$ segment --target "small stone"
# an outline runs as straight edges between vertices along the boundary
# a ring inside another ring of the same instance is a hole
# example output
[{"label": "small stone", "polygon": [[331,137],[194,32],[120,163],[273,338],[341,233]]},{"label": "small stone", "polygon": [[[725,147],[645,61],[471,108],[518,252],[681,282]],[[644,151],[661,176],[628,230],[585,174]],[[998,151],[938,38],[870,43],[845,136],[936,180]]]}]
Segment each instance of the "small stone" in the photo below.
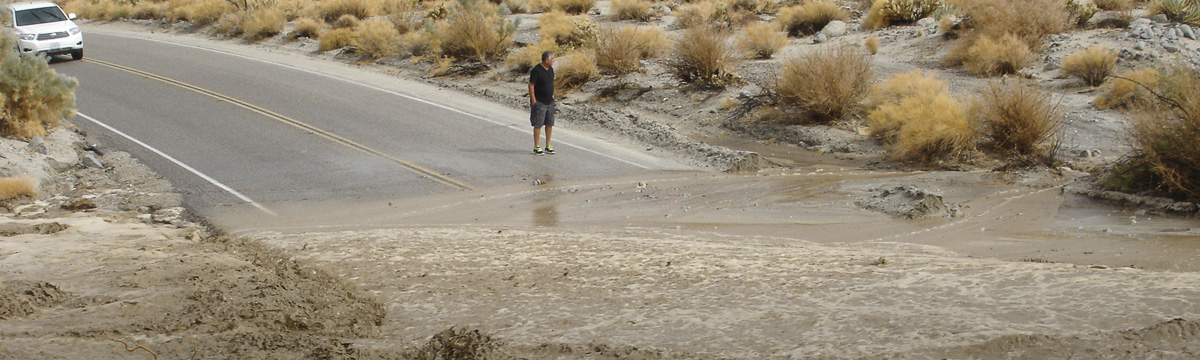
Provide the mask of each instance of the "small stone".
[{"label": "small stone", "polygon": [[671,8],[665,5],[663,5],[660,9],[660,13],[661,13],[665,16],[670,16],[672,12]]},{"label": "small stone", "polygon": [[48,153],[48,150],[42,137],[40,136],[36,136],[29,141],[27,147],[30,151],[44,155]]},{"label": "small stone", "polygon": [[1131,22],[1129,26],[1130,29],[1141,27],[1143,27],[1150,26],[1152,22],[1150,19],[1144,18],[1139,18],[1132,21]]},{"label": "small stone", "polygon": [[1044,71],[1051,71],[1058,70],[1061,66],[1056,62],[1048,62],[1044,67]]},{"label": "small stone", "polygon": [[847,30],[847,25],[844,21],[835,20],[829,22],[820,32],[830,38],[841,36],[846,34]]},{"label": "small stone", "polygon": [[89,154],[84,156],[82,160],[82,164],[86,167],[93,168],[103,168],[103,163],[97,158],[93,154]]},{"label": "small stone", "polygon": [[916,23],[917,26],[926,28],[938,26],[938,20],[931,17],[927,17],[919,20]]},{"label": "small stone", "polygon": [[1157,23],[1165,23],[1169,22],[1169,20],[1165,14],[1157,14],[1155,15],[1150,17],[1150,20]]},{"label": "small stone", "polygon": [[1195,33],[1191,27],[1186,25],[1184,25],[1179,28],[1181,35],[1182,36],[1190,39],[1195,40],[1197,39]]},{"label": "small stone", "polygon": [[1152,36],[1151,31],[1147,29],[1144,29],[1140,32],[1139,37],[1143,39],[1148,39],[1152,38]]},{"label": "small stone", "polygon": [[816,35],[813,39],[813,43],[822,43],[828,40],[828,37],[823,33]]},{"label": "small stone", "polygon": [[1155,37],[1161,37],[1163,36],[1163,32],[1161,28],[1157,27],[1153,27],[1150,31]]},{"label": "small stone", "polygon": [[1135,49],[1139,51],[1144,51],[1146,46],[1144,41],[1138,41],[1136,44]]},{"label": "small stone", "polygon": [[1179,52],[1180,50],[1177,46],[1170,44],[1163,44],[1163,48],[1168,52],[1173,53]]}]

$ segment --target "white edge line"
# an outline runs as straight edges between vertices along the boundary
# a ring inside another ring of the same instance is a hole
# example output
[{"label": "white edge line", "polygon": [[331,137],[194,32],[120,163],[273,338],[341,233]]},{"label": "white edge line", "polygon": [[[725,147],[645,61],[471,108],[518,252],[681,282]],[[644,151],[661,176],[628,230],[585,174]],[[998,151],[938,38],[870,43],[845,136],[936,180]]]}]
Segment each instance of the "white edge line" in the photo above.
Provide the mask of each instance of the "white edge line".
[{"label": "white edge line", "polygon": [[182,162],[155,148],[121,131],[82,113],[77,113],[77,115],[109,130],[149,150],[196,175],[225,191],[248,203],[271,216],[278,216],[278,214],[237,191]]},{"label": "white edge line", "polygon": [[[470,117],[518,131],[527,131],[512,125],[496,121],[426,100],[397,92],[362,83],[291,65],[251,57],[220,50],[153,39],[108,33],[101,31],[97,33],[110,36],[149,41],[223,54],[257,62],[279,66],[359,86],[404,98]],[[559,141],[558,143],[580,149],[597,155],[645,169],[649,169],[649,167],[593,150],[588,148],[563,141]]]}]

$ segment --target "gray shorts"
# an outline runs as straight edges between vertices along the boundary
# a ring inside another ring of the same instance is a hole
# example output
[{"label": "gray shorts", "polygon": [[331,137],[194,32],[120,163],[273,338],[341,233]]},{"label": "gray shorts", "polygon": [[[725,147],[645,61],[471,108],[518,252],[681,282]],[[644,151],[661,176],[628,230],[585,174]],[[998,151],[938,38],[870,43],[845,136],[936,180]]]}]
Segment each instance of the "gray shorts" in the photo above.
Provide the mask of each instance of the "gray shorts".
[{"label": "gray shorts", "polygon": [[531,116],[530,120],[531,124],[534,128],[540,128],[544,126],[554,127],[555,111],[555,103],[547,104],[536,102],[531,109]]}]

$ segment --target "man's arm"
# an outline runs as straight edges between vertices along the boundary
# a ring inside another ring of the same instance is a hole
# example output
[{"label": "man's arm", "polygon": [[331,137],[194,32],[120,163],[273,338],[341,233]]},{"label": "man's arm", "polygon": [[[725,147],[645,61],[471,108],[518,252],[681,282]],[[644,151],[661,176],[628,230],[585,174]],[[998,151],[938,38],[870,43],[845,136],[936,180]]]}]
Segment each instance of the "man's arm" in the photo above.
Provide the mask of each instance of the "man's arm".
[{"label": "man's arm", "polygon": [[536,103],[536,99],[534,91],[534,83],[530,82],[528,86],[529,90],[529,97],[531,101],[531,106]]}]

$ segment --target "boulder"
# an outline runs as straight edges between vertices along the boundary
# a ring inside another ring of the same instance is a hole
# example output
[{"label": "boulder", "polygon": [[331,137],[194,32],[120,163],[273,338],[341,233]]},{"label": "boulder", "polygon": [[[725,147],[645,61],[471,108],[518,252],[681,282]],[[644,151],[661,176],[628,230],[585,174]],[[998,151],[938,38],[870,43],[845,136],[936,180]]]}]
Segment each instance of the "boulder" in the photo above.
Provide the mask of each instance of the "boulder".
[{"label": "boulder", "polygon": [[1132,29],[1143,27],[1147,27],[1151,25],[1152,21],[1148,19],[1144,18],[1139,18],[1134,20],[1130,22],[1129,28]]},{"label": "boulder", "polygon": [[822,43],[828,40],[828,36],[823,33],[821,33],[814,36],[813,41],[815,43]]},{"label": "boulder", "polygon": [[48,153],[47,147],[46,147],[44,139],[40,136],[36,136],[28,142],[27,147],[32,152],[44,155]]},{"label": "boulder", "polygon": [[828,23],[821,31],[822,34],[826,35],[826,37],[831,38],[841,36],[846,34],[847,30],[847,25],[844,21],[835,20]]},{"label": "boulder", "polygon": [[1182,36],[1190,39],[1195,40],[1197,39],[1195,33],[1191,27],[1186,25],[1184,25],[1179,27],[1180,32]]},{"label": "boulder", "polygon": [[1157,23],[1165,23],[1169,22],[1169,20],[1165,14],[1157,14],[1155,15],[1150,17],[1150,21],[1151,20]]},{"label": "boulder", "polygon": [[90,168],[103,168],[103,163],[97,158],[93,154],[89,154],[84,156],[82,162],[83,165]]}]

